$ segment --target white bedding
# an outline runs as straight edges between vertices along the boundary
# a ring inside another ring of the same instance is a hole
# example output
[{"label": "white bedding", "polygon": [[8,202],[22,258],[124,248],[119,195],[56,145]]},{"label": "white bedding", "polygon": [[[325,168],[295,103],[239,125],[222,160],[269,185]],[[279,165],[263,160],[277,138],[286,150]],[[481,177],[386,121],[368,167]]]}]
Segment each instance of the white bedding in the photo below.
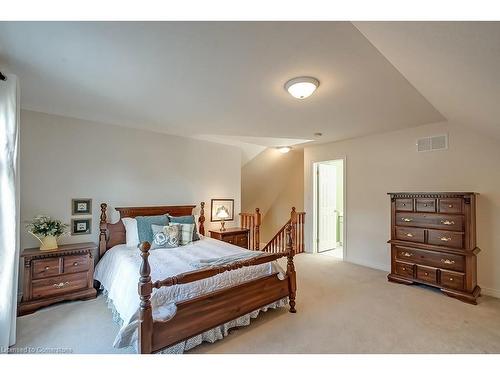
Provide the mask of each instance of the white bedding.
[{"label": "white bedding", "polygon": [[[114,343],[114,347],[122,347],[134,345],[137,340],[139,298],[137,288],[139,277],[139,268],[141,263],[140,250],[122,244],[109,249],[96,267],[94,278],[100,282],[120,319],[123,323]],[[151,300],[154,320],[168,321],[177,313],[175,303],[220,289],[237,285],[247,281],[279,272],[279,277],[284,277],[284,270],[275,262],[255,266],[245,267],[191,283],[154,289]],[[223,242],[206,237],[200,235],[201,239],[185,246],[171,249],[160,249],[150,250],[149,262],[151,267],[152,282],[185,272],[196,270],[195,266],[203,260],[236,255],[246,252],[255,254],[255,251],[248,250]]]}]

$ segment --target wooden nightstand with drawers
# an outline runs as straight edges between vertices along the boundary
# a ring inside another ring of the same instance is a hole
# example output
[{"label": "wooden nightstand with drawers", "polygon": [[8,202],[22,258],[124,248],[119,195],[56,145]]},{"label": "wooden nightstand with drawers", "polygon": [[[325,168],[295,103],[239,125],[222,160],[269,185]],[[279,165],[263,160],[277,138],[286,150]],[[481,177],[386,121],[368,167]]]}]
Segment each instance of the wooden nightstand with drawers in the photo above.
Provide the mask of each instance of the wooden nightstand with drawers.
[{"label": "wooden nightstand with drawers", "polygon": [[42,251],[37,248],[25,249],[21,255],[24,259],[24,274],[23,297],[18,309],[19,316],[31,313],[42,307],[55,303],[67,300],[86,299],[96,298],[96,290],[93,286],[94,260],[92,253],[98,246],[93,242],[85,243],[62,245],[53,250]]},{"label": "wooden nightstand with drawers", "polygon": [[249,229],[243,228],[227,228],[223,231],[219,230],[210,230],[210,234],[211,238],[217,239],[247,249],[249,248]]}]

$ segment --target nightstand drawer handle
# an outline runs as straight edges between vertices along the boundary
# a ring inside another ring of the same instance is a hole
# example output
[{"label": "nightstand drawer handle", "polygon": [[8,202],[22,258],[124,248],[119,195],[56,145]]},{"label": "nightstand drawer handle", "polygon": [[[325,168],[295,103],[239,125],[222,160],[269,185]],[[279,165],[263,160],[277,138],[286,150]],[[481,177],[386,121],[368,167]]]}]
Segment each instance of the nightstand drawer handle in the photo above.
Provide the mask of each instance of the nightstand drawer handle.
[{"label": "nightstand drawer handle", "polygon": [[412,254],[414,253],[405,252],[401,253],[402,256],[407,257],[411,257],[414,255]]},{"label": "nightstand drawer handle", "polygon": [[78,266],[78,262],[74,262],[73,265],[74,266]]},{"label": "nightstand drawer handle", "polygon": [[454,279],[453,278],[449,278],[449,281],[453,281]]},{"label": "nightstand drawer handle", "polygon": [[410,222],[413,220],[410,218],[402,218],[401,220],[405,222]]},{"label": "nightstand drawer handle", "polygon": [[429,275],[428,272],[425,272],[424,275],[427,276]]},{"label": "nightstand drawer handle", "polygon": [[441,237],[440,240],[446,242],[451,241],[451,238],[449,237]]},{"label": "nightstand drawer handle", "polygon": [[62,283],[54,284],[53,285],[54,287],[58,289],[63,288],[67,286],[69,286],[70,283],[68,282],[60,282]]},{"label": "nightstand drawer handle", "polygon": [[446,264],[455,264],[455,261],[447,259],[441,259],[441,263],[442,262]]},{"label": "nightstand drawer handle", "polygon": [[407,233],[406,236],[412,238],[414,235],[411,233]]},{"label": "nightstand drawer handle", "polygon": [[48,270],[51,268],[48,266],[47,266],[43,269]]},{"label": "nightstand drawer handle", "polygon": [[441,220],[441,223],[445,225],[453,225],[456,223],[453,221],[445,220]]}]

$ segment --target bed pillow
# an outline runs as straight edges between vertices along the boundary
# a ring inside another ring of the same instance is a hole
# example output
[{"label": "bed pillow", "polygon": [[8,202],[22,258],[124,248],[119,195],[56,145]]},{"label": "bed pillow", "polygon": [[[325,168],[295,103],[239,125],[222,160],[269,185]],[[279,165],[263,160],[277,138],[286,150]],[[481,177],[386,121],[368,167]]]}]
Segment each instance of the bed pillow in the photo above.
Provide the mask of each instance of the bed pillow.
[{"label": "bed pillow", "polygon": [[167,215],[159,215],[155,216],[137,216],[136,219],[137,220],[138,236],[139,242],[147,241],[151,243],[153,240],[153,236],[152,225],[157,225],[164,226],[168,225],[169,221]]},{"label": "bed pillow", "polygon": [[180,246],[181,231],[180,224],[171,224],[166,226],[152,225],[153,236],[153,240],[151,244],[151,249],[166,248],[174,248]]},{"label": "bed pillow", "polygon": [[121,219],[124,225],[126,233],[126,246],[129,247],[137,247],[139,243],[138,231],[137,220],[134,218],[127,218],[129,217]]},{"label": "bed pillow", "polygon": [[176,224],[180,226],[180,233],[181,231],[180,240],[180,245],[183,246],[193,242],[193,236],[195,225],[193,224]]},{"label": "bed pillow", "polygon": [[200,239],[199,235],[197,231],[195,218],[194,215],[180,216],[176,217],[168,215],[169,221],[169,222],[173,223],[184,224],[193,224],[194,226],[192,241],[196,241]]}]

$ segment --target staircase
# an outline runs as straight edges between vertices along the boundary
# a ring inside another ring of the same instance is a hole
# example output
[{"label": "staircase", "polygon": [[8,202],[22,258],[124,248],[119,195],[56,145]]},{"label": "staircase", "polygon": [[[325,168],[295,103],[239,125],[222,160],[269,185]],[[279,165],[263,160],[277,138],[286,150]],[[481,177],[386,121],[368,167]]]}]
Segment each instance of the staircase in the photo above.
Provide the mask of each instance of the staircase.
[{"label": "staircase", "polygon": [[249,229],[250,233],[249,245],[249,249],[254,250],[259,250],[271,253],[286,252],[286,229],[288,225],[291,225],[291,232],[294,254],[305,252],[304,239],[304,234],[305,212],[297,212],[294,206],[291,211],[290,218],[267,244],[260,250],[260,228],[262,224],[260,209],[257,207],[254,213],[240,213],[241,227]]}]

